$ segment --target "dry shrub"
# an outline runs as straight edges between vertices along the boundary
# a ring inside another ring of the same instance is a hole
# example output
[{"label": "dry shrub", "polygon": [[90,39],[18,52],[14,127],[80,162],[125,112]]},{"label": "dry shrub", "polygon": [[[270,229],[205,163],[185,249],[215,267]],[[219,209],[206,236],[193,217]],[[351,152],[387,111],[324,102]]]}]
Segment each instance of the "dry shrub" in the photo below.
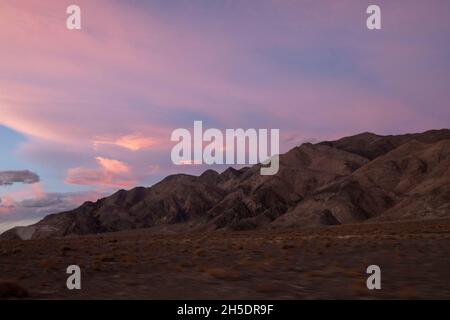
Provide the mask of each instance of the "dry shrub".
[{"label": "dry shrub", "polygon": [[103,264],[98,260],[94,260],[91,264],[91,269],[95,271],[102,271],[103,269]]},{"label": "dry shrub", "polygon": [[365,297],[369,295],[371,291],[367,288],[366,283],[363,279],[357,279],[359,280],[354,280],[351,287],[352,289],[353,294],[355,298],[360,298]]},{"label": "dry shrub", "polygon": [[73,249],[69,246],[65,246],[67,245],[60,247],[60,254],[61,256],[65,256],[66,254],[72,250]]},{"label": "dry shrub", "polygon": [[295,248],[296,247],[292,244],[288,243],[284,243],[282,246],[282,249],[286,250]]},{"label": "dry shrub", "polygon": [[7,281],[0,281],[0,298],[2,299],[21,298],[25,298],[29,297],[29,295],[28,291],[15,282]]},{"label": "dry shrub", "polygon": [[39,263],[39,265],[43,268],[49,270],[53,270],[57,268],[58,260],[56,257],[52,256],[42,259]]},{"label": "dry shrub", "polygon": [[256,292],[265,293],[271,293],[280,291],[280,286],[276,284],[272,283],[259,283],[261,284],[257,284],[255,288]]},{"label": "dry shrub", "polygon": [[123,262],[128,266],[135,265],[137,263],[137,259],[136,256],[132,255],[126,255],[122,257]]},{"label": "dry shrub", "polygon": [[103,254],[99,256],[98,259],[99,260],[102,262],[113,262],[115,260],[115,256],[111,254]]},{"label": "dry shrub", "polygon": [[200,257],[204,257],[206,254],[205,250],[204,250],[200,248],[199,248],[195,250],[194,253],[196,256]]},{"label": "dry shrub", "polygon": [[19,247],[15,247],[17,248],[13,248],[11,251],[12,254],[18,254],[22,252],[22,249]]},{"label": "dry shrub", "polygon": [[242,279],[242,274],[239,272],[235,270],[219,268],[212,268],[208,269],[205,269],[205,272],[210,276],[217,279],[226,280],[238,280]]},{"label": "dry shrub", "polygon": [[395,298],[400,299],[408,299],[406,300],[417,299],[418,297],[418,293],[416,288],[412,286],[406,286],[399,288],[395,293]]}]

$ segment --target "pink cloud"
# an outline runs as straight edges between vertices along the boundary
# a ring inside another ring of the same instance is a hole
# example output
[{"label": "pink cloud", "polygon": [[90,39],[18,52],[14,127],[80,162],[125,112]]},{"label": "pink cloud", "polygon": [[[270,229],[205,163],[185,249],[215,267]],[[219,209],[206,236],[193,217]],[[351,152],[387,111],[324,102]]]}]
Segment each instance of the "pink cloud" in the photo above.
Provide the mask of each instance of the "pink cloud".
[{"label": "pink cloud", "polygon": [[65,182],[69,184],[96,186],[108,186],[124,188],[129,188],[136,184],[136,180],[132,176],[130,167],[126,164],[117,160],[100,157],[95,157],[100,167],[96,169],[78,167],[69,169],[67,175]]},{"label": "pink cloud", "polygon": [[120,161],[112,159],[108,159],[101,157],[96,157],[96,159],[100,165],[104,170],[112,173],[115,174],[129,173],[130,171],[130,167],[124,163]]},{"label": "pink cloud", "polygon": [[5,196],[1,198],[0,199],[0,215],[8,215],[12,213],[14,209],[14,199],[10,196]]},{"label": "pink cloud", "polygon": [[156,139],[148,137],[143,136],[139,134],[129,135],[123,136],[115,140],[101,139],[94,141],[94,148],[97,149],[102,145],[113,145],[117,146],[133,151],[138,151],[143,149],[147,149],[153,146],[157,143]]}]

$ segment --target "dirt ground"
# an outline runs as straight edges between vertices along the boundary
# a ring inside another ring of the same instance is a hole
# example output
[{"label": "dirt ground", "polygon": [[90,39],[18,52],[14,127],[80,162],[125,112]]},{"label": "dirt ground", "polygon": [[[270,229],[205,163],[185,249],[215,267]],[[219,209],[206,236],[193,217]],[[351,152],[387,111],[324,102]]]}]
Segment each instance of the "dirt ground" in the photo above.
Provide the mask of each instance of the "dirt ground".
[{"label": "dirt ground", "polygon": [[[450,219],[430,221],[349,225],[298,230],[264,230],[247,232],[161,235],[150,229],[53,240],[11,241],[0,241],[0,298],[21,297],[36,299],[334,299],[450,299]],[[76,264],[81,268],[82,290],[68,290],[66,286],[66,267]],[[366,286],[367,275],[366,268],[370,265],[378,265],[381,269],[381,290],[368,290]]]}]

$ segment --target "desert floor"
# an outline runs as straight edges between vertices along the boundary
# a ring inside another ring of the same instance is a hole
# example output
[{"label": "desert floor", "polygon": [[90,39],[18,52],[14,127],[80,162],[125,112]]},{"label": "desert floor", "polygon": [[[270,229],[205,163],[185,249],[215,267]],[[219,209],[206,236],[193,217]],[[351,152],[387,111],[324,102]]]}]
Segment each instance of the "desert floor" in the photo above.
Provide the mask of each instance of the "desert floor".
[{"label": "desert floor", "polygon": [[[0,297],[25,296],[32,299],[265,299],[420,299],[441,298],[450,299],[450,219],[430,221],[349,225],[298,230],[258,231],[223,233],[161,235],[150,229],[53,240],[13,241],[0,241]],[[66,268],[74,263],[82,269],[82,290],[68,290],[66,286]],[[370,265],[380,265],[382,290],[368,290],[366,286],[366,268]]]}]

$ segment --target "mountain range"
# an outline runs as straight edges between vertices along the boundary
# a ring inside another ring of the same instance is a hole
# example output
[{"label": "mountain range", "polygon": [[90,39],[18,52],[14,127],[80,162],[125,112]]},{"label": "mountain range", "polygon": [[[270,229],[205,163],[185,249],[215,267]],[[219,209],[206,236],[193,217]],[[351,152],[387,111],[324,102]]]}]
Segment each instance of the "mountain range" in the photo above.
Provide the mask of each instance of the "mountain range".
[{"label": "mountain range", "polygon": [[25,227],[16,227],[0,235],[0,239],[43,239],[147,228],[153,228],[159,232],[194,232],[283,228],[298,228],[381,221],[431,219],[450,217],[450,129],[440,129],[414,134],[381,136],[371,133],[364,133],[332,141],[326,141],[315,144],[305,143],[280,156],[280,171],[274,176],[260,176],[260,165],[239,169],[229,168],[220,174],[213,170],[208,170],[199,176],[180,174],[171,175],[151,187],[137,187],[128,191],[122,190],[95,202],[87,202],[71,211],[48,215],[36,224]]}]

